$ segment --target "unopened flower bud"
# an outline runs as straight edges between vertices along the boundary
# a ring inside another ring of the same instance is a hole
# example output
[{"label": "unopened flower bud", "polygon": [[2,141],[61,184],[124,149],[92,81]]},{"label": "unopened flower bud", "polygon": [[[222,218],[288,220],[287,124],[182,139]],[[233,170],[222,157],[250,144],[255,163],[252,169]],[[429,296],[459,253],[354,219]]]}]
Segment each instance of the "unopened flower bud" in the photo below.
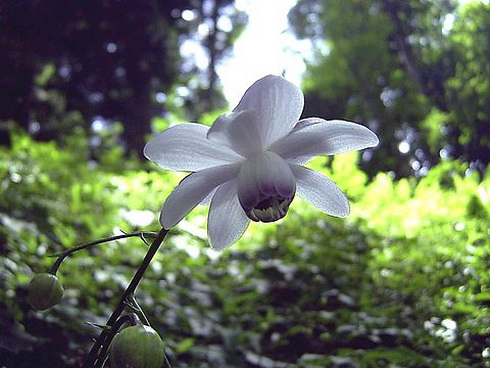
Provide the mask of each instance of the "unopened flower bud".
[{"label": "unopened flower bud", "polygon": [[30,303],[34,309],[42,311],[49,309],[60,302],[64,291],[58,279],[55,275],[48,273],[39,273],[31,281],[29,285],[29,299]]},{"label": "unopened flower bud", "polygon": [[109,356],[111,367],[116,368],[122,367],[129,368],[161,368],[165,362],[164,349],[164,344],[157,332],[149,326],[142,325],[131,326],[124,329],[116,334],[111,344]]}]

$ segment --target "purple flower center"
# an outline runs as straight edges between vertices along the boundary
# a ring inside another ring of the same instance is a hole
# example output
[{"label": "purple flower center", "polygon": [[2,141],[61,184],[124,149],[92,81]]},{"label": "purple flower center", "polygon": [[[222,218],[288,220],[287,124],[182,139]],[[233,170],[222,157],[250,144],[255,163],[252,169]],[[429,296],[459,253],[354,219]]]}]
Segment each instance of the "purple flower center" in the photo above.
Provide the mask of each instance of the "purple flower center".
[{"label": "purple flower center", "polygon": [[286,215],[290,205],[294,197],[294,194],[293,196],[286,198],[279,196],[272,196],[262,200],[249,211],[245,214],[252,220],[256,222],[273,222],[283,218]]}]

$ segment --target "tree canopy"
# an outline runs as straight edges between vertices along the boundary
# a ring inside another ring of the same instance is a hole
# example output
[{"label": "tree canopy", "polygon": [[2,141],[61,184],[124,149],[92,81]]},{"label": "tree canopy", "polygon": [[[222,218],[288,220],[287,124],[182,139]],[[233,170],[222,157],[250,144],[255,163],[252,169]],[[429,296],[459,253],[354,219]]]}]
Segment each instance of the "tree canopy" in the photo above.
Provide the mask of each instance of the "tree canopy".
[{"label": "tree canopy", "polygon": [[[89,130],[91,122],[97,118],[121,122],[123,126],[123,141],[131,151],[141,152],[145,135],[151,132],[151,119],[175,107],[174,90],[179,85],[188,89],[177,106],[185,105],[188,116],[195,119],[210,107],[210,100],[218,108],[225,103],[219,91],[215,65],[223,57],[242,28],[246,18],[231,6],[232,0],[124,1],[34,1],[5,1],[0,4],[0,44],[2,51],[0,62],[2,69],[0,81],[0,120],[12,120],[41,139],[54,139],[71,132],[77,125]],[[196,41],[208,56],[209,68],[200,71],[193,60],[194,55],[189,55],[184,59],[180,52],[181,45],[188,40]],[[223,18],[227,18],[233,27],[224,30],[219,25]],[[204,26],[205,30],[197,35],[198,26]]]},{"label": "tree canopy", "polygon": [[309,113],[335,117],[346,117],[363,122],[377,131],[382,139],[380,148],[364,157],[369,163],[370,171],[391,170],[398,175],[423,174],[443,157],[459,158],[480,169],[486,167],[490,159],[489,133],[489,81],[490,71],[488,61],[490,55],[489,44],[490,6],[477,2],[463,6],[449,0],[425,1],[414,0],[406,1],[374,0],[323,1],[300,0],[289,15],[297,36],[314,40],[316,55],[309,65],[305,86],[309,92]]}]

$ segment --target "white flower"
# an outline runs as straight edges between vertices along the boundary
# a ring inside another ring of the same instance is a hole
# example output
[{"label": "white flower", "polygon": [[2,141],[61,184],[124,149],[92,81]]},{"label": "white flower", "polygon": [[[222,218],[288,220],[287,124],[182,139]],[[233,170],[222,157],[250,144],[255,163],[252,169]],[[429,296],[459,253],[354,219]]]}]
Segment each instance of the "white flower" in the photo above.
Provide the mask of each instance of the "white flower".
[{"label": "white flower", "polygon": [[145,146],[144,153],[146,157],[165,169],[192,172],[175,189],[165,201],[159,220],[165,229],[173,227],[200,203],[211,198],[208,219],[208,233],[211,245],[219,250],[234,243],[242,236],[250,221],[272,222],[283,218],[296,194],[323,212],[333,216],[344,217],[349,214],[348,200],[339,188],[328,178],[317,172],[302,166],[318,155],[331,155],[376,146],[379,142],[377,136],[366,127],[348,121],[313,118],[298,120],[303,109],[304,99],[301,90],[280,76],[266,76],[253,84],[247,91],[233,112],[219,116],[210,128],[199,124],[188,123],[175,126],[159,134]]}]

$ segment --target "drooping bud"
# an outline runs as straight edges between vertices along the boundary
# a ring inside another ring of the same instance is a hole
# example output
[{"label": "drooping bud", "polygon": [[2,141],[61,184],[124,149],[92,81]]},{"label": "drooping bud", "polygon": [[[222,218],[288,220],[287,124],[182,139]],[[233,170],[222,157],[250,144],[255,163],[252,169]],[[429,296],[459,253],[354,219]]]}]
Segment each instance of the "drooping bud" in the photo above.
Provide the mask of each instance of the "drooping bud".
[{"label": "drooping bud", "polygon": [[243,163],[239,173],[238,184],[238,197],[241,205],[248,217],[253,221],[270,222],[277,221],[285,216],[294,197],[296,189],[296,180],[288,163],[283,159],[272,152],[266,151],[257,156],[250,158]]},{"label": "drooping bud", "polygon": [[48,273],[39,273],[31,281],[29,285],[29,301],[33,308],[40,311],[47,310],[60,302],[64,291],[58,279],[55,275]]},{"label": "drooping bud", "polygon": [[165,361],[164,348],[164,344],[157,332],[149,326],[140,324],[140,325],[131,326],[124,329],[115,335],[110,347],[109,356],[111,367],[116,368],[124,367],[129,368],[161,368]]}]

